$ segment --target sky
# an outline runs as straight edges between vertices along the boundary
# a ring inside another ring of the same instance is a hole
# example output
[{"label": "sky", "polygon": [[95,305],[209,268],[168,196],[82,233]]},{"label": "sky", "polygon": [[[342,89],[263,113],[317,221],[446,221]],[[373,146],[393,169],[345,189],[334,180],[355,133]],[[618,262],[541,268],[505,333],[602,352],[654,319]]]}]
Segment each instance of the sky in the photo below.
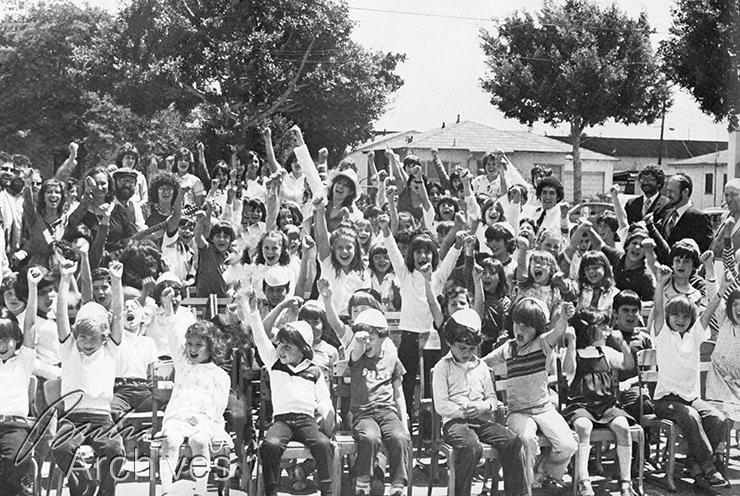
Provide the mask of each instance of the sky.
[{"label": "sky", "polygon": [[[461,120],[470,120],[502,130],[527,130],[518,121],[505,118],[490,102],[490,97],[480,88],[480,79],[486,75],[485,57],[480,46],[479,31],[493,28],[492,18],[502,19],[517,10],[525,10],[534,13],[543,5],[542,0],[348,0],[350,16],[357,23],[352,38],[367,48],[406,54],[406,61],[398,66],[397,72],[406,82],[393,96],[387,111],[375,124],[376,130],[401,131],[414,130],[423,131],[456,121],[459,113]],[[665,139],[688,140],[727,140],[726,124],[714,124],[712,118],[702,113],[693,99],[686,91],[674,87],[674,106],[665,116]],[[635,17],[644,9],[656,34],[651,37],[655,48],[660,40],[667,37],[671,22],[672,0],[617,0],[618,5],[629,15]],[[660,120],[650,125],[627,126],[611,122],[599,127],[585,129],[591,136],[660,138]],[[537,134],[562,135],[569,133],[567,126],[556,129],[537,122],[531,130]],[[90,4],[116,10],[118,0],[89,0]],[[595,0],[605,4],[607,0]]]},{"label": "sky", "polygon": [[[490,97],[480,88],[480,79],[486,75],[485,57],[480,46],[479,31],[493,28],[492,18],[503,19],[518,9],[535,13],[542,5],[542,0],[403,0],[349,0],[350,15],[357,22],[353,39],[369,48],[407,54],[406,62],[400,65],[397,72],[406,82],[394,96],[389,110],[376,124],[376,129],[422,131],[456,121],[458,113],[461,120],[470,120],[502,130],[527,130],[518,121],[505,118],[490,102]],[[726,125],[713,123],[713,119],[701,112],[692,97],[685,91],[674,88],[674,107],[665,116],[665,139],[682,139],[727,140]],[[629,15],[635,17],[644,10],[656,34],[651,39],[655,47],[661,39],[667,38],[671,22],[671,9],[675,2],[668,0],[618,0],[618,5]],[[660,120],[651,125],[627,126],[611,122],[603,126],[587,129],[586,133],[593,136],[660,138]],[[569,128],[561,126],[558,130],[540,123],[533,126],[533,132],[540,134],[569,134]]]}]

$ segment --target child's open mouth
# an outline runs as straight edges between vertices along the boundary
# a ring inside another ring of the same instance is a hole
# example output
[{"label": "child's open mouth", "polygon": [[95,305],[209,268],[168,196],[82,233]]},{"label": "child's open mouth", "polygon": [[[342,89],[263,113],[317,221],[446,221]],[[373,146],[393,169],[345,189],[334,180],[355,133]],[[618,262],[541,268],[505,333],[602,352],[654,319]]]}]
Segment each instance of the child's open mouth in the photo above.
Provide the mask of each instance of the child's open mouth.
[{"label": "child's open mouth", "polygon": [[543,275],[543,271],[540,269],[535,269],[533,273],[535,278],[536,279],[540,279]]}]

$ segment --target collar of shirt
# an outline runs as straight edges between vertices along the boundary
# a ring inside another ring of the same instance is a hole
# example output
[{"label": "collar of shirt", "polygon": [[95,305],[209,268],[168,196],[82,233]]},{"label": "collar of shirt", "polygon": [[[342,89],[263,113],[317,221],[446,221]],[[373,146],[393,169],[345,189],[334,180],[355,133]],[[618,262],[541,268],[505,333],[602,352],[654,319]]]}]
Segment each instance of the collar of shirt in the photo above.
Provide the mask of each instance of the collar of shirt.
[{"label": "collar of shirt", "polygon": [[681,217],[687,210],[693,206],[693,203],[690,201],[681,207],[675,209],[678,215],[677,222]]},{"label": "collar of shirt", "polygon": [[480,358],[473,354],[473,358],[467,362],[463,363],[456,360],[451,351],[447,352],[449,353],[442,358],[446,360],[449,360],[451,364],[454,364],[459,367],[465,367],[469,368],[477,366],[480,361]]}]

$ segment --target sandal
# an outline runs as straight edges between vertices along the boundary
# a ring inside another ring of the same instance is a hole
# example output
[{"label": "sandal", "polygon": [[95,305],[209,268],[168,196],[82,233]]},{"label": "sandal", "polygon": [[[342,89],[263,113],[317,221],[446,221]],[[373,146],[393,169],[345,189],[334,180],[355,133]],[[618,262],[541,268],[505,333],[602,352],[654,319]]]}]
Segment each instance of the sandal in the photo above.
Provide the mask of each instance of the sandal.
[{"label": "sandal", "polygon": [[620,481],[620,496],[635,496],[635,494],[632,487],[632,483],[631,480],[624,480]]},{"label": "sandal", "polygon": [[592,487],[590,479],[582,479],[578,481],[578,496],[594,496],[595,494]]}]

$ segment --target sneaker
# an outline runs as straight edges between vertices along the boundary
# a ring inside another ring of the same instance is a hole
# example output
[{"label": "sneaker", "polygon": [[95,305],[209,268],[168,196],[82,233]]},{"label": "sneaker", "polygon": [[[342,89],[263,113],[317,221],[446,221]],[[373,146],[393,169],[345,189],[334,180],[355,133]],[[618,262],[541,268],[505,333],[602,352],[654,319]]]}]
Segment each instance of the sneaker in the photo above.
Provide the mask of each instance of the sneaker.
[{"label": "sneaker", "polygon": [[591,483],[590,479],[581,479],[578,483],[578,496],[594,496],[594,492]]},{"label": "sneaker", "polygon": [[723,477],[721,473],[717,471],[715,471],[705,477],[710,486],[714,487],[718,487],[727,486],[728,484],[727,480]]},{"label": "sneaker", "polygon": [[296,466],[289,470],[290,478],[290,482],[293,489],[297,491],[302,491],[306,489],[308,484],[306,480],[307,476],[306,472],[303,466],[299,462]]},{"label": "sneaker", "polygon": [[635,496],[634,491],[633,493],[632,482],[630,481],[620,481],[620,496]]}]

